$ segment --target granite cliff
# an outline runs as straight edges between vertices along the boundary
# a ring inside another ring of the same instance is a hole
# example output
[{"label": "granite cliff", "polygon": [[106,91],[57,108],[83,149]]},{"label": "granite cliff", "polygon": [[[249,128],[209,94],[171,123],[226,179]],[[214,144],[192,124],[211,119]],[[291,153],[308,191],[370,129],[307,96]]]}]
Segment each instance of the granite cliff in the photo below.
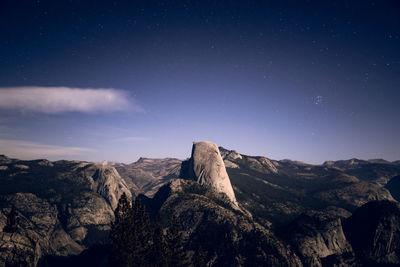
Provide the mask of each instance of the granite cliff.
[{"label": "granite cliff", "polygon": [[237,202],[235,196],[230,180],[225,168],[225,165],[218,148],[216,144],[206,141],[193,143],[192,152],[190,159],[182,163],[181,177],[192,179],[203,185],[208,185],[219,193],[225,194],[233,204],[237,206]]}]

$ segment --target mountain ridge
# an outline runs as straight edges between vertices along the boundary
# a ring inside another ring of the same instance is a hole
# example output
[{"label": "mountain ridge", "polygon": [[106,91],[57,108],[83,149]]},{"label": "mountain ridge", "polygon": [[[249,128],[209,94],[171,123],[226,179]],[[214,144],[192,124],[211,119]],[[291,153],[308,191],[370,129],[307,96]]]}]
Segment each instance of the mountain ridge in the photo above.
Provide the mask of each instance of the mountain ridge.
[{"label": "mountain ridge", "polygon": [[[351,216],[356,211],[371,201],[384,201],[397,202],[391,195],[398,197],[400,165],[380,160],[364,161],[351,159],[328,164],[315,165],[289,160],[275,160],[260,156],[251,156],[207,144],[198,157],[192,157],[185,161],[172,158],[158,159],[142,158],[130,164],[118,164],[114,162],[104,164],[79,161],[18,160],[0,156],[0,229],[4,229],[11,207],[15,206],[21,221],[20,229],[15,233],[0,232],[0,238],[9,248],[0,252],[0,262],[36,266],[40,258],[53,255],[65,257],[78,254],[95,244],[104,244],[113,218],[113,211],[120,195],[125,192],[129,197],[139,196],[156,218],[160,216],[165,226],[174,214],[181,221],[186,232],[186,240],[189,251],[196,251],[203,242],[209,256],[208,261],[211,266],[220,265],[226,262],[243,267],[253,261],[258,264],[267,264],[297,266],[305,265],[320,266],[333,263],[357,266],[361,261],[378,262],[369,251],[361,253],[357,246],[347,240],[348,230],[344,235],[342,222]],[[203,183],[202,179],[219,179],[220,170],[224,170],[229,181],[239,209],[234,208],[231,197],[212,182]],[[225,241],[214,245],[203,238],[204,231],[209,231],[208,239],[213,240],[217,237]],[[230,250],[237,251],[236,258],[226,258]],[[385,257],[387,262],[397,263],[397,257]],[[202,160],[209,159],[207,152],[218,157],[208,162]],[[192,174],[185,172],[185,167],[190,166]],[[292,237],[284,236],[284,231],[292,233]],[[263,250],[262,246],[268,247],[270,252]],[[209,178],[200,173],[210,173]],[[251,249],[242,252],[248,245]],[[381,253],[395,253],[390,250]],[[310,249],[303,245],[309,243]],[[367,260],[363,255],[369,255]]]}]

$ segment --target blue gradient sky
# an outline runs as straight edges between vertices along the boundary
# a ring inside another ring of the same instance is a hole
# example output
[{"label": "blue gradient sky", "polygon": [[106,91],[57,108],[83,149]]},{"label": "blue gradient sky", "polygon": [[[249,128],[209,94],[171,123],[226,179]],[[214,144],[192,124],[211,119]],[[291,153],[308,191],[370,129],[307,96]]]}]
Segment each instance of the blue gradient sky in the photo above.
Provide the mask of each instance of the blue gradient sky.
[{"label": "blue gradient sky", "polygon": [[[389,160],[400,160],[400,5],[397,1],[288,1],[224,1],[23,1],[0,1],[0,97],[3,90],[3,103],[0,99],[0,153],[21,158],[75,159],[96,161],[107,160],[134,162],[140,157],[189,157],[193,140],[208,140],[244,154],[265,156],[275,159],[288,158],[312,163],[356,157],[365,159],[382,158]],[[31,107],[32,102],[41,101],[41,96],[21,107],[19,94],[16,104],[4,99],[22,86],[52,87],[57,93],[58,87],[75,88],[108,88],[117,94],[124,92],[126,99],[134,108],[114,109],[106,105],[94,111],[83,111],[78,108],[53,112]]]}]

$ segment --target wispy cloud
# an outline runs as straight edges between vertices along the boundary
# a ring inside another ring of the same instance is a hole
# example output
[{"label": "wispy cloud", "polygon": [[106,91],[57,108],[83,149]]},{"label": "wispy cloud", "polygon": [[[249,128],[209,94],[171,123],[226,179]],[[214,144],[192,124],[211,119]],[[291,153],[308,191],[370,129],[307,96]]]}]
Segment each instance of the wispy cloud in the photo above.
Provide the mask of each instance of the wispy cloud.
[{"label": "wispy cloud", "polygon": [[25,87],[8,87],[0,88],[0,108],[27,111],[32,111],[53,114],[67,112],[105,112],[129,110],[138,111],[143,110],[127,92],[122,90],[98,88],[98,89],[75,88],[65,87],[51,87],[27,86]]},{"label": "wispy cloud", "polygon": [[28,141],[20,140],[4,139],[0,139],[0,153],[8,156],[13,157],[24,159],[53,158],[60,158],[80,155],[84,153],[93,152],[95,151],[89,148],[79,147],[72,147],[51,145]]}]

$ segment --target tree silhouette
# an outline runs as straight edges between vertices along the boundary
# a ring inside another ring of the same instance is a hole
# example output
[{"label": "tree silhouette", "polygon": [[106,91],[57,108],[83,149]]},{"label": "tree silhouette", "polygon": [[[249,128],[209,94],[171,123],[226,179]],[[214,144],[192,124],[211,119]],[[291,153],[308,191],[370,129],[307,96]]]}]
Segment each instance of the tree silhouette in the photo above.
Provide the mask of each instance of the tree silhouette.
[{"label": "tree silhouette", "polygon": [[111,226],[110,237],[110,242],[112,247],[111,266],[132,266],[133,262],[132,253],[133,246],[131,241],[133,237],[132,236],[132,232],[131,230],[133,222],[132,215],[132,206],[127,197],[125,193],[123,193],[114,212],[115,219]]},{"label": "tree silhouette", "polygon": [[164,230],[161,225],[157,222],[155,222],[154,225],[152,233],[152,239],[151,256],[151,264],[154,266],[164,267],[168,266],[169,258],[168,260],[169,254],[169,249],[168,244]]},{"label": "tree silhouette", "polygon": [[[177,218],[173,216],[169,227],[167,231],[156,221],[151,224],[149,216],[138,197],[131,203],[124,193],[121,197],[115,210],[115,219],[111,226],[110,237],[110,241],[112,249],[109,265],[114,266],[130,267],[135,266],[145,267],[149,266],[166,267],[178,267],[189,266],[190,262],[183,244],[182,227]],[[203,254],[196,255],[201,265]],[[202,266],[197,264],[196,266]]]},{"label": "tree silhouette", "polygon": [[18,223],[19,221],[17,212],[15,206],[12,206],[12,207],[8,215],[7,216],[7,220],[6,225],[3,230],[3,232],[13,233],[17,231],[18,227]]},{"label": "tree silhouette", "polygon": [[186,252],[183,246],[182,227],[178,220],[176,216],[172,216],[171,224],[168,230],[168,243],[169,255],[168,266],[176,266],[178,267],[183,266],[187,266],[188,264],[188,260]]},{"label": "tree silhouette", "polygon": [[132,250],[132,255],[135,265],[133,266],[149,266],[151,261],[149,256],[151,251],[151,233],[149,216],[141,202],[139,198],[136,198],[133,204],[132,210],[132,214],[133,224],[131,229],[132,233],[132,240],[130,240],[133,247]]},{"label": "tree silhouette", "polygon": [[114,213],[115,215],[115,219],[111,226],[110,237],[110,241],[113,252],[109,263],[113,266],[150,266],[151,238],[149,217],[144,207],[137,197],[132,204],[124,193],[120,199]]}]

